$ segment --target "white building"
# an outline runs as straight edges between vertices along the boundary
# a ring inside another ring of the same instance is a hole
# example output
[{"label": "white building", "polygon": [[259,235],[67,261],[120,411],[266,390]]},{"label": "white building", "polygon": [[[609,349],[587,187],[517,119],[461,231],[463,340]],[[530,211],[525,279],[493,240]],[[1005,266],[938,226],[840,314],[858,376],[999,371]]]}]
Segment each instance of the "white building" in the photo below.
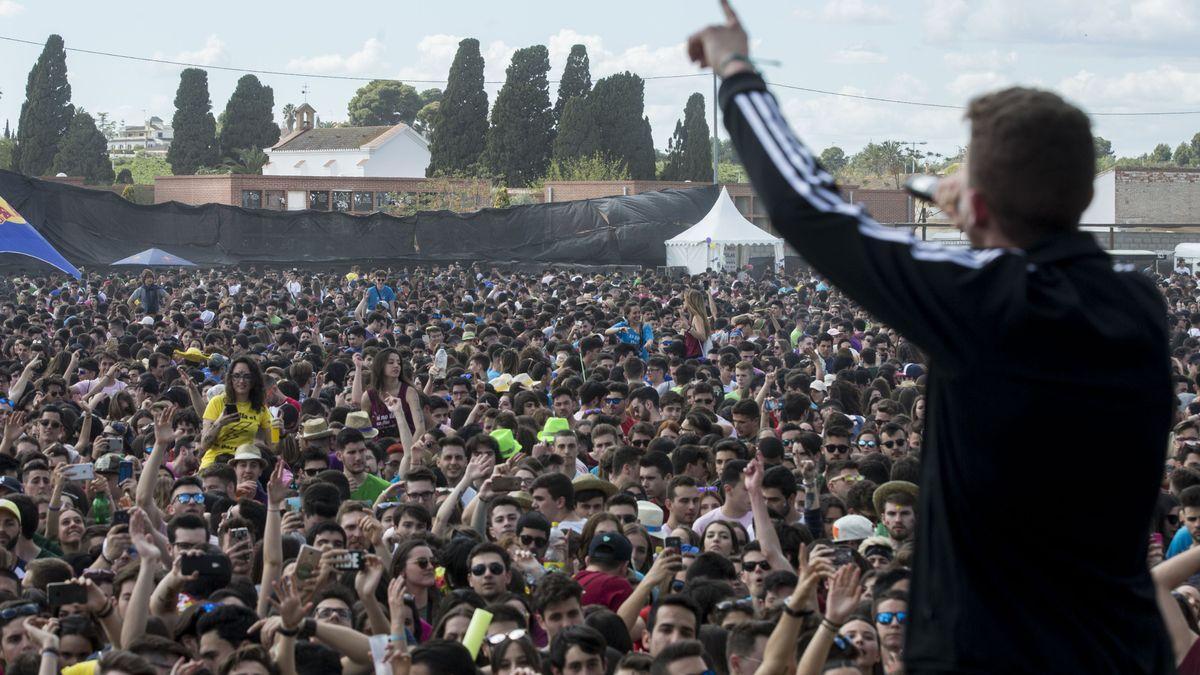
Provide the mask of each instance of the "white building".
[{"label": "white building", "polygon": [[317,128],[314,123],[316,111],[306,103],[296,108],[294,131],[288,133],[273,147],[265,151],[271,159],[263,168],[263,175],[284,176],[334,176],[355,177],[424,178],[430,161],[429,145],[422,135],[403,123],[392,126]]},{"label": "white building", "polygon": [[107,141],[107,147],[109,155],[132,155],[141,149],[151,156],[165,156],[173,138],[173,128],[158,117],[151,117],[142,125],[122,127],[117,136]]}]

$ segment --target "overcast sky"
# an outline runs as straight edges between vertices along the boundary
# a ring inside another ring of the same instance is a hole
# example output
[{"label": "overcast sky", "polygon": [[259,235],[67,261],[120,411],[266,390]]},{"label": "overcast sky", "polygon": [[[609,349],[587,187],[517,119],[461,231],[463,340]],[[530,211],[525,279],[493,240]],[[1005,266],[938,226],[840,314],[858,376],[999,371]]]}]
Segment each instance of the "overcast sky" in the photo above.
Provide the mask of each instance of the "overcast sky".
[{"label": "overcast sky", "polygon": [[[737,4],[757,57],[780,62],[763,68],[771,82],[862,95],[960,106],[971,96],[1012,82],[1055,88],[1091,112],[1200,111],[1200,3],[1196,0],[805,0],[743,0]],[[440,2],[262,1],[162,2],[138,5],[59,0],[0,0],[0,36],[42,41],[51,33],[60,33],[69,47],[219,66],[365,78],[400,78],[421,89],[445,85],[412,80],[443,80],[460,38],[478,37],[485,55],[487,80],[501,81],[513,49],[539,43],[548,45],[555,80],[573,43],[588,45],[593,79],[627,69],[646,77],[697,73],[684,56],[683,41],[693,29],[721,18],[715,0],[609,0],[602,2],[444,0]],[[775,88],[795,129],[817,150],[836,144],[851,153],[872,140],[926,141],[930,150],[951,153],[966,140],[960,111],[871,101]],[[180,67],[68,51],[68,66],[74,104],[135,124],[145,114],[170,119]],[[1111,140],[1118,155],[1140,155],[1162,141],[1174,146],[1200,130],[1200,114],[1132,117],[1093,116],[1096,133]],[[323,120],[345,120],[347,102],[361,82],[298,76],[258,75],[275,90],[276,107],[303,100],[302,86]],[[711,109],[710,77],[647,80],[646,105],[657,147],[664,148],[689,94],[702,91]],[[0,119],[16,124],[28,73],[40,48],[0,40]],[[214,111],[220,112],[241,73],[209,70]],[[500,83],[487,85],[491,102]]]}]

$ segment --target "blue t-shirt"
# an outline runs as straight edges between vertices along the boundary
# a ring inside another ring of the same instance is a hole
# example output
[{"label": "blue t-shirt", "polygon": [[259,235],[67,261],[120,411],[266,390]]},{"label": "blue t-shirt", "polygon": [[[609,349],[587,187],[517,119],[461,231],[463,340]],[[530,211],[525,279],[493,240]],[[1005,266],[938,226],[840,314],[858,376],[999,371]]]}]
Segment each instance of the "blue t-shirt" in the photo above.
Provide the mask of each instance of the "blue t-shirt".
[{"label": "blue t-shirt", "polygon": [[1179,554],[1189,549],[1192,544],[1192,536],[1186,526],[1181,526],[1177,531],[1170,544],[1165,554],[1164,558],[1169,558]]},{"label": "blue t-shirt", "polygon": [[394,305],[396,299],[396,295],[393,289],[388,286],[383,286],[382,290],[373,284],[368,291],[367,307],[368,311],[374,310],[381,300],[387,302],[390,306]]},{"label": "blue t-shirt", "polygon": [[615,336],[620,342],[638,347],[642,359],[648,358],[648,353],[644,347],[645,344],[653,339],[653,331],[651,327],[648,323],[642,323],[640,332],[629,325],[626,320],[622,320],[611,327],[622,329],[615,333]]}]

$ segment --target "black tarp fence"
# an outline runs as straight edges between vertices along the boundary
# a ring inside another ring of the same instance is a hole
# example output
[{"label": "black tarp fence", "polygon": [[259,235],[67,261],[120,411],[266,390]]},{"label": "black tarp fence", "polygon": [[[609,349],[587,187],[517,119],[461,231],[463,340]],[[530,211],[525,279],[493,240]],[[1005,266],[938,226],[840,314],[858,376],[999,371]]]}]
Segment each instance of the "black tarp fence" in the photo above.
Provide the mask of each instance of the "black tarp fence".
[{"label": "black tarp fence", "polygon": [[216,204],[193,206],[172,202],[147,206],[133,204],[113,193],[32,178],[0,170],[0,194],[75,266],[97,268],[150,247],[160,248],[204,266],[248,264],[333,265],[372,261],[406,263],[437,263],[464,261],[657,266],[665,264],[665,241],[700,221],[714,203],[720,191],[710,186],[559,203],[529,205],[464,213],[433,211],[400,218],[383,214],[357,215],[336,212],[251,210]]}]

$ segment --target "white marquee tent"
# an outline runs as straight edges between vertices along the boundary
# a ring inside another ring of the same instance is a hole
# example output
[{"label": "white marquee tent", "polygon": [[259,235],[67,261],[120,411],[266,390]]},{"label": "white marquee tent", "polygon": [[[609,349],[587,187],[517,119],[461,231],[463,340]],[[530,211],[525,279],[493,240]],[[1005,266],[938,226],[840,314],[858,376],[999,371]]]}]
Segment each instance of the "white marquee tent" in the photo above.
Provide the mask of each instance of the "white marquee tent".
[{"label": "white marquee tent", "polygon": [[743,266],[753,258],[773,257],[777,266],[784,260],[784,240],[769,233],[750,222],[740,213],[724,187],[712,208],[698,223],[676,236],[666,241],[666,263],[668,267],[686,267],[689,274],[699,274],[709,270],[734,270]]}]

